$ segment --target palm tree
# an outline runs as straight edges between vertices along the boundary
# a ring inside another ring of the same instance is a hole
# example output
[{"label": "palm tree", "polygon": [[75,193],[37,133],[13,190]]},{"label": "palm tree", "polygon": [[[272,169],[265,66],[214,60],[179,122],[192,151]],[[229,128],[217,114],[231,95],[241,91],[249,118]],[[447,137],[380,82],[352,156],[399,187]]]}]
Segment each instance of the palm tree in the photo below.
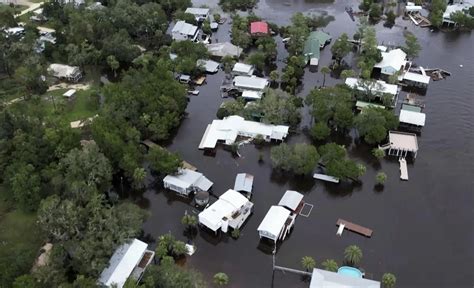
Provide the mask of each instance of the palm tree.
[{"label": "palm tree", "polygon": [[309,271],[315,268],[316,266],[316,262],[313,257],[307,256],[303,256],[305,257],[302,257],[301,263],[303,267],[306,271]]},{"label": "palm tree", "polygon": [[325,80],[326,74],[329,74],[330,72],[330,71],[329,67],[325,66],[324,66],[322,67],[321,68],[321,72],[323,75],[323,83],[322,85],[324,88],[325,84]]},{"label": "palm tree", "polygon": [[349,263],[353,265],[357,265],[361,260],[363,256],[362,250],[357,246],[355,245],[351,245],[345,248],[344,254],[345,260]]},{"label": "palm tree", "polygon": [[197,220],[196,216],[187,214],[183,216],[180,222],[188,228],[195,227],[197,224]]},{"label": "palm tree", "polygon": [[346,79],[350,77],[354,77],[355,76],[355,72],[352,70],[343,70],[340,75],[340,79],[341,78],[345,81]]},{"label": "palm tree", "polygon": [[337,271],[339,267],[337,263],[334,259],[328,259],[322,262],[322,266],[323,266],[325,270],[334,272],[338,272]]},{"label": "palm tree", "polygon": [[218,272],[220,273],[216,273],[213,278],[214,283],[219,286],[224,286],[228,284],[229,283],[229,279],[228,275],[222,272]]},{"label": "palm tree", "polygon": [[382,172],[378,172],[376,175],[376,183],[379,185],[383,185],[387,178],[387,177],[386,173]]},{"label": "palm tree", "polygon": [[382,281],[383,287],[387,288],[391,288],[395,287],[396,282],[396,278],[394,274],[390,273],[384,273],[382,279]]},{"label": "palm tree", "polygon": [[178,241],[174,241],[172,245],[172,250],[173,254],[177,257],[184,255],[188,251],[185,243],[181,241],[177,240]]},{"label": "palm tree", "polygon": [[274,83],[276,83],[280,77],[280,76],[277,70],[272,70],[274,71],[271,71],[269,76],[270,76],[271,81]]}]

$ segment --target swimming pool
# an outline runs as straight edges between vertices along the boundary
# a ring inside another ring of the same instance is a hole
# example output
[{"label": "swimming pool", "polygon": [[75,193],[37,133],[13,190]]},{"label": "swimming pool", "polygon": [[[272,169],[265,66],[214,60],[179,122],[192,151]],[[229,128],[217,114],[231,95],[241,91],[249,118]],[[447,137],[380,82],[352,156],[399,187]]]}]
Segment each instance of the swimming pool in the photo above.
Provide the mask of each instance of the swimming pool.
[{"label": "swimming pool", "polygon": [[358,278],[362,278],[363,274],[361,271],[356,268],[351,267],[347,266],[343,266],[338,269],[338,273],[341,274],[346,275],[352,277]]}]

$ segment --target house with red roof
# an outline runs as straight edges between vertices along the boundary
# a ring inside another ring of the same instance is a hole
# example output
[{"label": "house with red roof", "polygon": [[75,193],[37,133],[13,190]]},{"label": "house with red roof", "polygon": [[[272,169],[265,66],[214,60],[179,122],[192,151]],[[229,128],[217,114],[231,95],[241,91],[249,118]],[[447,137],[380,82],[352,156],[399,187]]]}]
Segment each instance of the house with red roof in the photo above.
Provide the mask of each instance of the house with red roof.
[{"label": "house with red roof", "polygon": [[268,23],[261,21],[255,21],[257,22],[252,22],[250,25],[250,32],[252,36],[257,36],[268,35],[269,33],[269,28]]}]

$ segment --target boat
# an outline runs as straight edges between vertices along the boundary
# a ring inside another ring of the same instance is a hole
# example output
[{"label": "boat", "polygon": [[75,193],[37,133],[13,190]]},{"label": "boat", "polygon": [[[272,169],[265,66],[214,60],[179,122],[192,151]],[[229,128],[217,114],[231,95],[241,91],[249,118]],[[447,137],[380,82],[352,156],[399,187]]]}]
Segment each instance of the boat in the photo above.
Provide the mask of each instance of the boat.
[{"label": "boat", "polygon": [[198,90],[188,90],[188,94],[194,95],[196,96],[201,92]]}]

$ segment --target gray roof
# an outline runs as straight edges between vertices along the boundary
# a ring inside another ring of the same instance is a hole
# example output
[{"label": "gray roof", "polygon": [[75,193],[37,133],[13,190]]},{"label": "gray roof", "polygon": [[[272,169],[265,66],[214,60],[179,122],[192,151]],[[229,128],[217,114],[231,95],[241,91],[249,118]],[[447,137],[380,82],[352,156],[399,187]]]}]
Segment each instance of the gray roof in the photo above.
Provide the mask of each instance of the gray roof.
[{"label": "gray roof", "polygon": [[206,72],[213,73],[218,71],[220,63],[210,60],[199,59],[198,61],[197,59],[197,65],[202,67],[204,68]]},{"label": "gray roof", "polygon": [[360,278],[353,277],[341,274],[320,269],[313,269],[313,271],[309,288],[319,288],[324,287],[329,288],[346,288],[350,287],[355,288],[380,288],[380,282],[368,279]]},{"label": "gray roof", "polygon": [[195,15],[207,15],[209,13],[210,9],[206,8],[198,8],[190,7],[185,10],[185,13],[187,13]]},{"label": "gray roof", "polygon": [[244,191],[250,193],[252,192],[252,189],[254,176],[250,174],[244,173],[238,173],[236,177],[234,186],[234,190],[239,191]]},{"label": "gray roof", "polygon": [[221,43],[214,43],[207,45],[208,51],[211,55],[218,57],[230,56],[235,57],[239,57],[243,50],[239,47],[229,42],[225,42]]},{"label": "gray roof", "polygon": [[184,21],[178,21],[175,25],[172,30],[172,33],[179,33],[184,35],[188,35],[192,36],[195,35],[198,28],[198,27],[191,24],[187,23]]}]

